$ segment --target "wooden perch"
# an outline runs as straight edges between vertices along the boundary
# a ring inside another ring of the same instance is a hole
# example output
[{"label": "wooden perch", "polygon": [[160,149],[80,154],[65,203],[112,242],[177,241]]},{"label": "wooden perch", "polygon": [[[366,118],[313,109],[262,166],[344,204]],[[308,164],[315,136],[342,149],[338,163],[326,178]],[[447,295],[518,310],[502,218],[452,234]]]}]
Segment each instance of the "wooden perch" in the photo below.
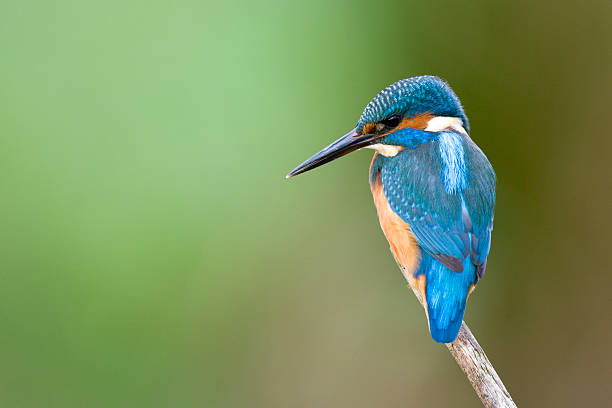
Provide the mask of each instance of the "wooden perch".
[{"label": "wooden perch", "polygon": [[490,408],[503,407],[501,408],[511,407],[516,408],[516,406],[507,390],[483,350],[464,321],[462,325],[457,338],[454,342],[445,344],[458,364],[467,377],[485,407]]},{"label": "wooden perch", "polygon": [[[459,366],[465,374],[484,406],[488,408],[516,408],[516,405],[483,350],[464,321],[462,324],[457,339],[451,343],[446,343],[447,347]],[[409,285],[417,297],[420,303],[424,305],[420,292],[415,288]],[[411,281],[403,267],[398,263],[404,276],[409,283]]]}]

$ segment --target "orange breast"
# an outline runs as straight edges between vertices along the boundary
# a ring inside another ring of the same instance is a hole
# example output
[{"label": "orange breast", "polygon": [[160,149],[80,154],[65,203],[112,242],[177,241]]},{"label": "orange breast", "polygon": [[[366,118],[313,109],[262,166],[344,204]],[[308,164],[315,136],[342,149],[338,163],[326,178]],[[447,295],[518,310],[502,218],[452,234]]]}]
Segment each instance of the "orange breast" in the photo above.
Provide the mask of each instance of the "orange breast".
[{"label": "orange breast", "polygon": [[417,241],[408,224],[403,221],[397,214],[393,212],[384,194],[380,176],[374,178],[371,184],[371,188],[381,227],[387,240],[390,244],[390,248],[396,260],[402,268],[402,272],[412,288],[417,290],[421,295],[421,301],[424,306],[426,302],[425,291],[425,276],[421,274],[417,280],[414,276],[414,272],[417,270],[420,260],[420,250],[418,246]]}]

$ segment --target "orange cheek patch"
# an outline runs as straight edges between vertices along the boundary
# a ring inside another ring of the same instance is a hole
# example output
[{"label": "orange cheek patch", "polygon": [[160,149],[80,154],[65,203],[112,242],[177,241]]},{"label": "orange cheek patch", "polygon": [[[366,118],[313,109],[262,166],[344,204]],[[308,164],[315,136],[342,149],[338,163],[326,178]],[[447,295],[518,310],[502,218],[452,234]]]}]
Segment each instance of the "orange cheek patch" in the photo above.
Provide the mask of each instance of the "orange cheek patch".
[{"label": "orange cheek patch", "polygon": [[[399,125],[395,128],[389,132],[379,135],[382,137],[387,135],[400,129],[407,128],[412,128],[422,130],[426,129],[430,120],[434,118],[435,116],[428,112],[416,115],[410,118],[403,118]],[[367,124],[372,126],[373,131],[376,124]]]},{"label": "orange cheek patch", "polygon": [[363,128],[362,132],[360,133],[365,134],[374,133],[376,124],[374,123],[366,123]]},{"label": "orange cheek patch", "polygon": [[431,114],[426,112],[427,113],[416,115],[410,118],[404,118],[400,124],[396,129],[399,129],[408,127],[422,130],[426,129],[430,120],[436,116]]},{"label": "orange cheek patch", "polygon": [[[410,118],[403,118],[399,125],[394,129],[390,132],[385,133],[380,135],[381,137],[389,134],[394,131],[404,128],[408,127],[417,129],[422,130],[426,129],[430,120],[434,118],[435,116],[428,112],[422,114],[418,114]],[[376,132],[376,123],[366,123],[363,127],[361,134],[371,134]]]}]

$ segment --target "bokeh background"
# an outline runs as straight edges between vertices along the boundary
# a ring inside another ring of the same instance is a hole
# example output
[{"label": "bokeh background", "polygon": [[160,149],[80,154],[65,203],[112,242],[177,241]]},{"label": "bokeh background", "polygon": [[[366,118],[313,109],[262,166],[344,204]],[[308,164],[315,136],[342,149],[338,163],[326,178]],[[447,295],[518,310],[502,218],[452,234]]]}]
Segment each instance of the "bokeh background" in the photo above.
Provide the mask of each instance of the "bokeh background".
[{"label": "bokeh background", "polygon": [[352,128],[366,103],[383,87],[399,79],[420,74],[436,74],[448,80],[462,100],[471,121],[473,139],[483,148],[498,173],[498,196],[493,244],[486,276],[472,297],[465,317],[520,407],[609,405],[612,356],[610,241],[612,207],[610,105],[612,93],[612,5],[610,1],[339,2],[141,1],[2,1],[0,10],[0,406],[13,407],[474,407],[479,401],[446,349],[430,340],[424,315],[395,265],[379,226],[366,180],[371,151],[360,151],[311,173],[286,181],[283,175],[308,156]]}]

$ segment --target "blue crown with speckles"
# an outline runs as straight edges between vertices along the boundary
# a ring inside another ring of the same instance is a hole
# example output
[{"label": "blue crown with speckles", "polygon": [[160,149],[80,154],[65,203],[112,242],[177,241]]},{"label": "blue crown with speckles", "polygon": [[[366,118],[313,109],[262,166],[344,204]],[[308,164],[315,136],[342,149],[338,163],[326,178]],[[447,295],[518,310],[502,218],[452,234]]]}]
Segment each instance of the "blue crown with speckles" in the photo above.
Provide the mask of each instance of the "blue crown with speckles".
[{"label": "blue crown with speckles", "polygon": [[409,117],[428,112],[435,116],[457,117],[462,120],[464,129],[469,133],[469,124],[460,101],[448,84],[440,78],[433,76],[419,76],[398,81],[383,89],[365,108],[356,126],[357,131],[361,131],[365,123],[375,123],[394,115]]}]

